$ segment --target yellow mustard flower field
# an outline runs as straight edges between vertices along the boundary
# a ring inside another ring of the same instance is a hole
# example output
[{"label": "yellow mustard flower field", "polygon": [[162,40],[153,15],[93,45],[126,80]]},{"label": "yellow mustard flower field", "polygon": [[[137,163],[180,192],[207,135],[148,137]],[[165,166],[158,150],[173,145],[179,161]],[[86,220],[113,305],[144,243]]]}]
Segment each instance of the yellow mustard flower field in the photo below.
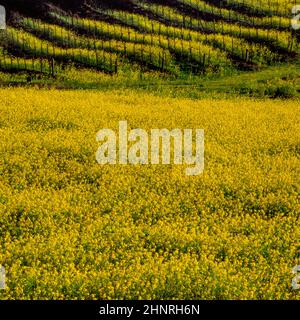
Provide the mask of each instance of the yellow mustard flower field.
[{"label": "yellow mustard flower field", "polygon": [[[299,194],[300,188],[300,101],[256,100],[248,98],[195,100],[184,98],[161,97],[135,90],[101,92],[14,88],[0,90],[0,264],[6,268],[6,290],[0,290],[0,299],[300,299],[299,291],[292,289],[292,268],[300,262]],[[200,128],[205,130],[205,170],[199,176],[186,176],[182,165],[98,165],[95,156],[98,146],[95,134],[102,128],[117,129],[120,120],[126,120],[131,128],[141,128],[148,130],[155,128]]]}]

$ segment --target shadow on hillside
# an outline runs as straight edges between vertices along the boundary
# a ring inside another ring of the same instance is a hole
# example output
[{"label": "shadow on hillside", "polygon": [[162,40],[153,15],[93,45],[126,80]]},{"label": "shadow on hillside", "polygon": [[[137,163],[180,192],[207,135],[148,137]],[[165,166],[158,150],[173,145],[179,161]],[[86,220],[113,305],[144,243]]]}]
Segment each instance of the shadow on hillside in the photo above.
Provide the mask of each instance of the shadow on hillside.
[{"label": "shadow on hillside", "polygon": [[112,7],[121,9],[130,7],[132,5],[130,1],[116,0],[38,0],[40,1],[32,0],[1,0],[1,4],[7,9],[8,16],[10,17],[12,12],[17,12],[23,14],[27,16],[39,17],[44,16],[47,12],[47,8],[49,4],[52,5],[57,6],[64,10],[68,12],[72,12],[73,14],[86,13],[89,6],[97,5],[98,6]]}]

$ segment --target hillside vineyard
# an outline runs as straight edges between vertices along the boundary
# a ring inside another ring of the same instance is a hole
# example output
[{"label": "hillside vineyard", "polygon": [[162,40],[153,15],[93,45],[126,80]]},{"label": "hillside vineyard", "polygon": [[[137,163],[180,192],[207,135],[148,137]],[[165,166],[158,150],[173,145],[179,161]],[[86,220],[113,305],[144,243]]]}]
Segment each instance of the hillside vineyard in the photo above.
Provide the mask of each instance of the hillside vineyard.
[{"label": "hillside vineyard", "polygon": [[220,74],[229,74],[237,71],[254,70],[288,60],[297,60],[299,55],[299,43],[296,31],[292,24],[296,25],[298,18],[295,1],[278,0],[265,2],[249,0],[239,1],[212,1],[190,0],[166,1],[142,1],[130,0],[120,5],[119,1],[105,2],[96,2],[92,5],[87,2],[81,10],[65,10],[64,6],[52,4],[42,6],[42,14],[19,10],[9,9],[7,29],[0,31],[0,69],[20,71],[24,70],[52,75],[63,74],[66,65],[71,63],[81,68],[90,68],[110,74],[154,73],[175,78],[182,77],[187,74],[201,75]]}]

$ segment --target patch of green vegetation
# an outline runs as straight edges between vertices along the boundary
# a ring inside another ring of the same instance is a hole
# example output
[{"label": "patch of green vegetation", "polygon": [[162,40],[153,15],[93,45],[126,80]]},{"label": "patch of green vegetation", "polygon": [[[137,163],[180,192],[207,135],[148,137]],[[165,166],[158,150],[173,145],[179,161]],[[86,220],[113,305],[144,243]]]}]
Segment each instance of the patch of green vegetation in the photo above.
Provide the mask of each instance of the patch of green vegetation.
[{"label": "patch of green vegetation", "polygon": [[36,73],[17,73],[13,74],[5,73],[0,73],[0,86],[17,86],[40,87],[64,89],[90,89],[102,91],[113,89],[118,89],[135,88],[138,90],[151,92],[160,95],[164,95],[196,99],[204,97],[218,97],[243,95],[261,98],[295,98],[300,97],[300,63],[289,63],[267,68],[260,71],[242,72],[233,75],[217,76],[204,76],[187,75],[181,79],[171,78],[155,72],[143,73],[137,72],[129,74],[109,75],[88,69],[77,69],[73,66],[65,69],[64,74],[54,77],[49,77]]}]

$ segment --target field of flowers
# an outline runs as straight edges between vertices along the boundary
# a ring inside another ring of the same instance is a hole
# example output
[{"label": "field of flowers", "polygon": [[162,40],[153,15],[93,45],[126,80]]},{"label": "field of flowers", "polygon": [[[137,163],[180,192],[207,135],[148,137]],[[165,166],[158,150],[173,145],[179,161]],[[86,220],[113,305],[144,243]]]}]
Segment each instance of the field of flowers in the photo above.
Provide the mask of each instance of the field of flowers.
[{"label": "field of flowers", "polygon": [[[299,194],[300,188],[300,110],[298,101],[264,100],[257,101],[249,98],[195,100],[183,98],[161,97],[133,90],[100,92],[92,91],[69,91],[1,88],[0,93],[0,263],[6,268],[7,290],[0,290],[0,299],[271,299],[299,299],[299,291],[292,291],[291,284],[293,276],[291,269],[300,262]],[[97,149],[96,134],[99,129],[106,128],[117,129],[119,120],[127,120],[130,127],[149,130],[153,128],[203,128],[205,132],[205,169],[202,175],[191,177],[186,176],[182,167],[177,165],[133,166],[100,166],[95,159]]]}]

